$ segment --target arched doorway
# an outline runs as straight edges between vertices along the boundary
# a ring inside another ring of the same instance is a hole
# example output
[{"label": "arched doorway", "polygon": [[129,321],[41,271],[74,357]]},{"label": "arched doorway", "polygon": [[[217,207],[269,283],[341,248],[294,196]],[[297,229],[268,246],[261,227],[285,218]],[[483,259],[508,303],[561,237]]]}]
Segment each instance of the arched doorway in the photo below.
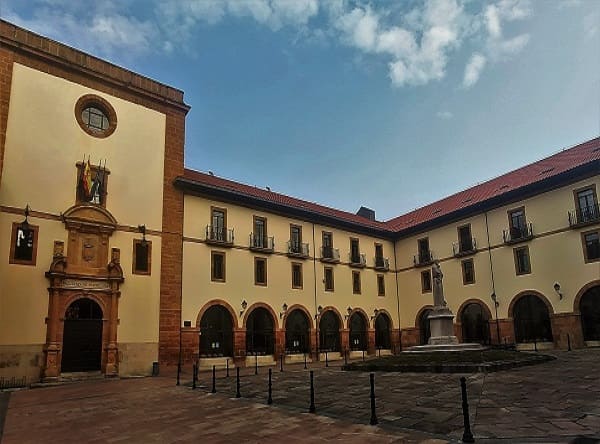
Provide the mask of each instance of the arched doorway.
[{"label": "arched doorway", "polygon": [[377,349],[384,349],[386,350],[391,349],[391,322],[388,316],[384,313],[379,313],[375,320],[375,345]]},{"label": "arched doorway", "polygon": [[339,319],[333,311],[329,310],[322,314],[319,324],[319,346],[322,351],[339,351],[340,347],[340,336],[339,332],[340,326]]},{"label": "arched doorway", "polygon": [[200,322],[200,346],[199,355],[202,357],[212,357],[233,356],[233,321],[231,315],[227,309],[220,305],[213,305],[205,311]]},{"label": "arched doorway", "polygon": [[309,320],[306,314],[301,309],[295,309],[286,317],[285,330],[285,348],[286,354],[303,353],[308,353],[310,344],[309,336],[310,326]]},{"label": "arched doorway", "polygon": [[474,302],[469,303],[462,309],[460,318],[462,333],[462,341],[465,343],[472,343],[489,344],[490,340],[489,335],[489,316],[487,312],[480,303]]},{"label": "arched doorway", "polygon": [[581,314],[581,318],[584,341],[600,341],[600,285],[589,289],[582,295],[579,309]]},{"label": "arched doorway", "polygon": [[527,294],[519,299],[514,305],[513,313],[516,343],[535,342],[552,342],[553,340],[551,325],[548,308],[544,302],[537,296],[533,294]]},{"label": "arched doorway", "polygon": [[65,313],[61,368],[61,372],[74,372],[97,371],[101,370],[101,365],[103,316],[101,307],[94,301],[83,297],[70,304]]},{"label": "arched doorway", "polygon": [[263,307],[257,307],[249,314],[246,324],[246,349],[249,354],[268,355],[274,354],[274,321],[269,311]]},{"label": "arched doorway", "polygon": [[350,344],[350,350],[367,350],[367,326],[366,321],[363,315],[357,312],[355,312],[350,318],[350,330],[349,334]]},{"label": "arched doorway", "polygon": [[428,317],[432,313],[432,309],[425,309],[421,314],[419,318],[420,342],[421,345],[427,345],[430,337],[431,337],[430,325]]}]

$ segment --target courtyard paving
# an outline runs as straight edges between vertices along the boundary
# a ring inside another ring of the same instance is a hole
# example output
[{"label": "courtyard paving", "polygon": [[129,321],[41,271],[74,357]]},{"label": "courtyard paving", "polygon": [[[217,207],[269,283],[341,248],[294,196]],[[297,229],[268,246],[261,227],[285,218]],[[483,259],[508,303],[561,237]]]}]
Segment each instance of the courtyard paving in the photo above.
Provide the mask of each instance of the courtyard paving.
[{"label": "courtyard paving", "polygon": [[[378,426],[370,426],[369,374],[360,372],[342,372],[338,361],[325,368],[322,363],[308,366],[314,370],[316,415],[307,414],[309,403],[309,373],[302,365],[286,366],[282,373],[277,366],[272,369],[273,406],[267,407],[267,368],[261,367],[257,376],[252,368],[241,369],[241,399],[236,400],[234,371],[228,379],[223,371],[217,373],[216,394],[209,394],[212,385],[210,372],[201,372],[198,389],[194,391],[188,385],[192,371],[186,367],[181,386],[176,387],[171,377],[89,382],[39,389],[13,392],[8,403],[3,443],[50,442],[190,442],[200,439],[212,443],[243,442],[310,442],[339,441],[360,443],[411,442],[459,442],[463,432],[459,378],[457,374],[399,373],[375,373]],[[557,360],[538,365],[494,373],[466,375],[469,398],[471,423],[476,442],[540,442],[551,443],[600,442],[600,348],[555,353]]]}]

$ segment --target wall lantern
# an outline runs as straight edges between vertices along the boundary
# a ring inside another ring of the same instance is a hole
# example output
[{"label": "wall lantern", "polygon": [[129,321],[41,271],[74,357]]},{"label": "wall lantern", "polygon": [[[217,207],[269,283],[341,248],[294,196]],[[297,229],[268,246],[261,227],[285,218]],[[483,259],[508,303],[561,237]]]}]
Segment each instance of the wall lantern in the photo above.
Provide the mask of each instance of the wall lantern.
[{"label": "wall lantern", "polygon": [[556,282],[555,282],[553,286],[554,290],[557,294],[559,296],[559,300],[562,300],[563,298],[563,294],[561,291],[561,287],[560,283]]},{"label": "wall lantern", "polygon": [[284,302],[282,306],[282,312],[280,312],[280,320],[285,315],[288,309],[288,307],[287,303]]},{"label": "wall lantern", "polygon": [[242,300],[241,305],[242,310],[240,312],[240,316],[244,313],[246,309],[248,304],[247,304],[246,300]]},{"label": "wall lantern", "polygon": [[138,225],[138,232],[142,233],[142,245],[146,246],[147,242],[145,235],[146,237],[146,228],[145,224],[141,225]]},{"label": "wall lantern", "polygon": [[323,311],[323,308],[320,304],[317,309],[317,314],[315,314],[315,320],[319,318],[321,315]]},{"label": "wall lantern", "polygon": [[497,297],[495,293],[492,293],[491,295],[491,299],[492,299],[496,308],[500,305],[497,299]]},{"label": "wall lantern", "polygon": [[347,309],[347,315],[345,315],[345,319],[348,319],[350,316],[352,312],[352,307],[348,306]]},{"label": "wall lantern", "polygon": [[379,313],[379,309],[375,308],[377,309],[374,309],[374,313],[372,317],[371,315],[371,320],[373,320],[377,317]]},{"label": "wall lantern", "polygon": [[30,208],[28,204],[27,204],[24,210],[25,219],[20,223],[19,228],[24,232],[28,231],[29,230],[29,226],[28,217],[30,213]]}]

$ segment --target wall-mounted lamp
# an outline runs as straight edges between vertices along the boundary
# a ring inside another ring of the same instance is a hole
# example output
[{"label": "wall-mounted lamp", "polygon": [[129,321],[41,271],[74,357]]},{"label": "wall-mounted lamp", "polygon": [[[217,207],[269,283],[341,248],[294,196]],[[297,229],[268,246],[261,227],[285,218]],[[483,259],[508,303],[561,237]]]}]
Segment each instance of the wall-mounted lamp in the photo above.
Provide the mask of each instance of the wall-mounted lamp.
[{"label": "wall-mounted lamp", "polygon": [[138,225],[138,230],[141,234],[142,232],[142,244],[145,245],[147,244],[146,235],[146,228],[145,224],[141,225]]},{"label": "wall-mounted lamp", "polygon": [[373,320],[378,316],[379,312],[379,310],[378,309],[374,309],[374,313],[372,317],[371,315],[371,320]]},{"label": "wall-mounted lamp", "polygon": [[553,286],[554,289],[558,296],[559,296],[559,300],[562,300],[563,298],[563,293],[559,290],[561,290],[561,285],[557,282],[555,282]]},{"label": "wall-mounted lamp", "polygon": [[345,319],[348,319],[350,316],[352,312],[352,307],[348,306],[347,309],[347,315],[345,315]]},{"label": "wall-mounted lamp", "polygon": [[495,307],[498,307],[500,305],[497,299],[497,297],[495,293],[492,293],[491,295],[491,299],[493,300]]},{"label": "wall-mounted lamp", "polygon": [[244,313],[246,309],[248,304],[247,304],[246,300],[242,300],[241,305],[242,310],[240,310],[240,317]]},{"label": "wall-mounted lamp", "polygon": [[317,320],[321,315],[323,311],[323,308],[320,304],[317,309],[317,314],[315,314],[315,320]]},{"label": "wall-mounted lamp", "polygon": [[282,306],[282,311],[280,313],[280,320],[285,315],[288,309],[288,307],[287,303],[284,302]]},{"label": "wall-mounted lamp", "polygon": [[28,204],[27,204],[24,210],[25,219],[21,222],[19,226],[22,229],[20,230],[26,231],[30,228],[29,227],[28,217],[30,213],[30,208]]}]

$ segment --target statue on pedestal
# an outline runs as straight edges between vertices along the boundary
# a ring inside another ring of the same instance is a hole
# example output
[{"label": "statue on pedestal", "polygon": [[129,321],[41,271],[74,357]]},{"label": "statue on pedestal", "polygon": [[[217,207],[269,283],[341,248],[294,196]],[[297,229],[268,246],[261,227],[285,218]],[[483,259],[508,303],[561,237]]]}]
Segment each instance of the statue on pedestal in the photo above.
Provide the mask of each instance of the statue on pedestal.
[{"label": "statue on pedestal", "polygon": [[433,291],[434,307],[439,307],[446,308],[447,304],[444,298],[443,289],[443,274],[440,267],[439,263],[436,259],[432,267],[433,283]]}]

